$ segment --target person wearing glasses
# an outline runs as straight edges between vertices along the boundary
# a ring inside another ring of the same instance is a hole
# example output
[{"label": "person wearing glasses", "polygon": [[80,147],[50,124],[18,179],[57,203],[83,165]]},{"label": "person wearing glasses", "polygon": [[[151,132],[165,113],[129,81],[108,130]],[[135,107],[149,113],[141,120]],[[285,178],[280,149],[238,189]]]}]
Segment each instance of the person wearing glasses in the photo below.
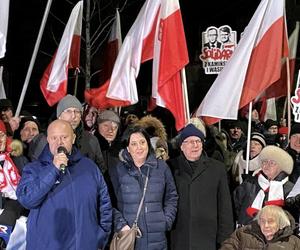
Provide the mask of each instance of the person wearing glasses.
[{"label": "person wearing glasses", "polygon": [[261,167],[251,176],[244,180],[245,181],[235,189],[233,196],[238,225],[245,225],[250,223],[261,208],[267,205],[277,205],[285,208],[285,199],[293,188],[294,184],[288,180],[293,168],[293,159],[287,152],[279,147],[272,145],[268,146],[264,147],[259,156]]},{"label": "person wearing glasses", "polygon": [[204,135],[201,131],[192,124],[188,124],[180,133],[179,144],[182,153],[177,157],[168,161],[170,167],[173,172],[179,198],[177,218],[176,217],[175,225],[171,233],[171,250],[194,249],[198,249],[213,250],[217,249],[224,240],[230,236],[234,229],[231,198],[224,164],[214,159],[207,157],[205,152],[203,151]]},{"label": "person wearing glasses", "polygon": [[89,158],[94,161],[102,172],[103,173],[106,171],[102,153],[99,142],[96,137],[87,131],[83,129],[82,114],[82,106],[79,100],[75,96],[68,94],[58,102],[57,107],[56,113],[58,119],[63,120],[69,122],[73,129],[75,133],[76,137],[74,145],[78,148],[83,155]]}]

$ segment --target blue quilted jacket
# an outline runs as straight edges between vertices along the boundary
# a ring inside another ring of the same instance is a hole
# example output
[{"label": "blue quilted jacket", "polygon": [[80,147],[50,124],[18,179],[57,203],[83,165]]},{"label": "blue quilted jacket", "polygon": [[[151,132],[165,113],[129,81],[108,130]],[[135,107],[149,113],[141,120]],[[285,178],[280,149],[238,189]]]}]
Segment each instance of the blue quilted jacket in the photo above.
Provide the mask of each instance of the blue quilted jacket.
[{"label": "blue quilted jacket", "polygon": [[114,231],[116,232],[126,225],[132,226],[134,221],[143,192],[143,189],[148,168],[150,168],[148,184],[143,207],[138,221],[138,225],[142,233],[142,237],[136,240],[135,250],[160,250],[167,249],[167,242],[165,232],[171,228],[176,216],[178,197],[173,177],[169,168],[165,162],[161,160],[157,160],[154,155],[150,155],[142,167],[140,168],[135,167],[132,159],[126,149],[122,154],[123,159],[117,166],[109,168],[109,172],[113,186],[117,202],[116,207],[113,212],[114,220]]},{"label": "blue quilted jacket", "polygon": [[79,151],[73,148],[73,153],[70,155],[68,165],[65,174],[61,173],[52,163],[53,157],[49,150],[47,145],[38,160],[28,164],[24,167],[23,174],[19,185],[17,189],[17,196],[19,201],[22,205],[30,210],[27,225],[27,250],[82,250],[86,249],[91,250],[96,250],[103,247],[106,243],[111,230],[112,216],[112,211],[110,199],[105,181],[96,164],[88,158],[82,156]]}]

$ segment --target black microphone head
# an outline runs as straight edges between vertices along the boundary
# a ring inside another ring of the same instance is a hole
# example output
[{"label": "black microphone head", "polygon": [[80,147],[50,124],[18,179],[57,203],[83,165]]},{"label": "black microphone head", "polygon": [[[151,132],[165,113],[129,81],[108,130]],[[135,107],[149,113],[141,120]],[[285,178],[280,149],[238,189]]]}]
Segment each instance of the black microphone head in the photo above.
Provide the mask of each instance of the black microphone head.
[{"label": "black microphone head", "polygon": [[68,153],[66,148],[63,146],[59,146],[57,149],[57,153],[62,153],[67,154]]}]

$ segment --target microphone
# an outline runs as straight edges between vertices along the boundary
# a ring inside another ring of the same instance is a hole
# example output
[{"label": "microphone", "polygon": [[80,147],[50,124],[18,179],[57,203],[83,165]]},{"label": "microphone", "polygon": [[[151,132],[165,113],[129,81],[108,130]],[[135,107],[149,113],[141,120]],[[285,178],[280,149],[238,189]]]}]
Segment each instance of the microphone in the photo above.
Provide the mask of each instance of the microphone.
[{"label": "microphone", "polygon": [[[67,155],[68,151],[67,153],[67,149],[63,146],[59,146],[57,150],[57,153],[63,153]],[[63,164],[61,164],[60,166],[60,170],[64,175],[65,173],[66,166]]]}]

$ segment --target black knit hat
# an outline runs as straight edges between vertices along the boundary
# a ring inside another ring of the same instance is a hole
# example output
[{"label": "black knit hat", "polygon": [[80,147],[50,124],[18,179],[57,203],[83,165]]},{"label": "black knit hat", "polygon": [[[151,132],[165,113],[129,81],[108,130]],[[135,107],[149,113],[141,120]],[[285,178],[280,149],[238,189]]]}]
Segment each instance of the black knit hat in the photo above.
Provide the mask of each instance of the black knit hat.
[{"label": "black knit hat", "polygon": [[294,134],[300,134],[300,123],[297,123],[293,124],[291,128],[290,135],[291,136]]},{"label": "black knit hat", "polygon": [[196,136],[198,137],[203,141],[205,137],[203,133],[197,128],[192,124],[188,124],[180,133],[179,141],[179,145],[183,144],[182,143],[187,137],[192,136]]},{"label": "black knit hat", "polygon": [[273,126],[278,126],[278,122],[274,120],[270,119],[267,119],[265,122],[265,128],[268,129]]}]

